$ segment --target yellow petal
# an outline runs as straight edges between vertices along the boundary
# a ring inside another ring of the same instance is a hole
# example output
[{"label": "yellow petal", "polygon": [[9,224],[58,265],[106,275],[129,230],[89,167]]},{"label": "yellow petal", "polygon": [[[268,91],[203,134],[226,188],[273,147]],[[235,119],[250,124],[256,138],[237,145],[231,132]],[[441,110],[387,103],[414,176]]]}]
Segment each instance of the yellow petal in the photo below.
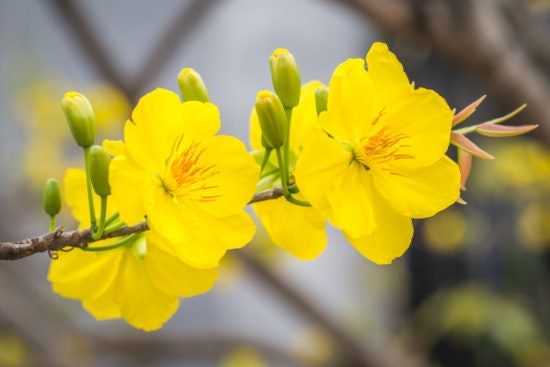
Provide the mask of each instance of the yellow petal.
[{"label": "yellow petal", "polygon": [[[88,204],[85,172],[83,170],[72,168],[68,168],[65,174],[64,181],[64,187],[65,191],[64,194],[66,202],[71,209],[73,216],[80,224],[80,228],[85,228],[90,226],[90,214]],[[94,202],[95,206],[99,205],[99,200]]]},{"label": "yellow petal", "polygon": [[190,101],[183,104],[183,116],[182,127],[184,132],[201,138],[215,135],[219,130],[221,125],[218,108],[214,104],[206,102],[206,103],[195,101]]},{"label": "yellow petal", "polygon": [[177,297],[167,294],[157,287],[152,279],[156,275],[149,273],[147,267],[148,257],[141,259],[134,255],[132,251],[124,251],[124,256],[122,260],[119,273],[112,290],[117,293],[116,299],[120,304],[121,316],[130,324],[135,327],[146,331],[150,331],[158,329],[175,313],[179,305],[179,301]]},{"label": "yellow petal", "polygon": [[330,209],[327,213],[327,217],[330,223],[346,232],[349,236],[358,237],[370,233],[376,224],[374,218],[376,215],[372,202],[372,196],[375,195],[371,175],[359,163],[354,162],[343,171],[334,177],[331,184],[327,187],[327,196],[329,201]]},{"label": "yellow petal", "polygon": [[262,132],[261,131],[257,114],[254,107],[250,115],[249,122],[250,120],[249,129],[249,141],[250,145],[253,150],[259,150],[264,149],[261,143],[261,136]]},{"label": "yellow petal", "polygon": [[164,240],[150,231],[146,235],[148,247],[147,254],[147,271],[151,276],[157,288],[161,289],[167,294],[183,297],[188,297],[197,295],[209,291],[213,286],[217,278],[217,268],[204,270],[194,268],[181,261],[179,258],[161,249],[158,243]]},{"label": "yellow petal", "polygon": [[204,186],[213,188],[206,190],[196,190],[188,195],[188,199],[193,201],[205,210],[213,215],[224,216],[240,212],[253,197],[259,177],[259,168],[251,154],[247,152],[243,143],[234,137],[228,136],[214,136],[203,139],[202,144],[205,148],[196,165],[198,167],[206,167],[213,166],[211,171],[216,172],[204,180]]},{"label": "yellow petal", "polygon": [[406,251],[410,244],[413,233],[413,228],[411,219],[397,214],[385,201],[380,195],[375,192],[371,196],[371,204],[373,208],[373,219],[375,226],[369,234],[357,237],[350,236],[350,233],[344,233],[349,242],[364,256],[370,260],[378,264],[389,264],[394,259],[400,256]]},{"label": "yellow petal", "polygon": [[158,88],[142,97],[133,111],[132,116],[132,121],[126,122],[124,129],[124,137],[126,144],[128,153],[134,161],[138,163],[143,167],[153,171],[161,168],[168,151],[171,149],[173,138],[182,133],[183,113],[183,107],[178,95],[170,91]]},{"label": "yellow petal", "polygon": [[324,86],[320,81],[310,81],[303,86],[301,90],[301,95],[299,104],[292,111],[290,138],[290,149],[297,155],[299,155],[305,142],[309,136],[310,130],[318,124],[318,119],[316,111],[316,102],[315,91],[319,88]]},{"label": "yellow petal", "polygon": [[112,290],[108,289],[108,290],[99,296],[100,297],[83,299],[82,304],[83,308],[85,309],[93,316],[98,320],[104,320],[118,318],[122,317],[120,311],[120,305],[114,302],[114,299],[112,294]]},{"label": "yellow petal", "polygon": [[117,275],[118,270],[121,257],[121,251],[114,251],[98,253],[94,252],[86,252],[79,249],[74,249],[69,252],[59,252],[59,259],[52,261],[49,270],[48,279],[52,284],[53,291],[65,297],[79,299],[96,297],[102,294],[112,283]]},{"label": "yellow petal", "polygon": [[120,218],[128,225],[133,225],[143,220],[145,214],[144,199],[146,190],[146,186],[153,178],[126,156],[118,156],[111,161],[110,168],[109,180],[111,188],[111,198],[120,214]]},{"label": "yellow petal", "polygon": [[345,150],[341,144],[330,138],[326,134],[323,130],[317,128],[311,130],[309,140],[304,144],[304,149],[297,161],[295,173],[296,181],[300,191],[311,204],[315,208],[325,214],[329,208],[329,203],[326,195],[327,189],[335,177],[341,174],[346,168],[353,157],[351,152]]},{"label": "yellow petal", "polygon": [[247,214],[243,212],[226,217],[214,217],[200,207],[184,201],[177,203],[168,195],[160,190],[156,190],[148,212],[149,226],[170,244],[173,252],[188,264],[196,268],[205,269],[217,266],[227,249],[243,247],[251,239],[255,231],[253,223]]},{"label": "yellow petal", "polygon": [[387,171],[373,170],[374,184],[376,188],[396,212],[404,216],[412,218],[423,218],[431,216],[451,205],[458,199],[460,192],[460,173],[457,163],[445,156],[432,165],[416,170],[411,170],[401,175],[395,175]]},{"label": "yellow petal", "polygon": [[290,203],[284,198],[280,198],[275,200],[271,200],[254,204],[254,209],[261,221],[273,242],[301,260],[311,260],[317,257],[325,249],[327,241],[325,230],[325,220],[321,214],[311,207],[304,207],[295,205]]},{"label": "yellow petal", "polygon": [[376,86],[378,96],[382,99],[386,99],[390,98],[396,89],[412,89],[407,76],[404,71],[402,65],[394,54],[388,48],[386,44],[380,42],[376,42],[371,47],[366,57],[369,78],[371,78]]},{"label": "yellow petal", "polygon": [[409,248],[413,233],[413,227],[410,219],[400,215],[399,219],[391,217],[387,219],[394,219],[393,223],[385,220],[384,224],[378,226],[368,235],[355,238],[345,236],[354,247],[358,251],[365,257],[379,265],[390,264],[395,258],[399,257]]},{"label": "yellow petal", "polygon": [[108,153],[112,156],[115,157],[119,155],[123,155],[127,154],[126,146],[123,141],[119,140],[113,140],[105,139],[103,143],[103,146]]},{"label": "yellow petal", "polygon": [[364,61],[361,59],[349,59],[337,67],[334,72],[330,82],[327,106],[327,111],[321,113],[319,122],[322,128],[337,140],[343,140],[353,144],[357,143],[358,139],[367,135],[370,126],[370,122],[376,118],[382,108],[379,104],[375,87],[364,68]]},{"label": "yellow petal", "polygon": [[386,104],[373,132],[388,127],[392,133],[407,136],[400,143],[398,154],[403,155],[411,155],[415,159],[404,159],[391,161],[394,165],[405,169],[413,167],[424,167],[434,163],[444,155],[449,146],[452,117],[452,112],[445,100],[434,91],[421,88],[414,90],[404,91],[400,94],[394,95],[393,99]]}]

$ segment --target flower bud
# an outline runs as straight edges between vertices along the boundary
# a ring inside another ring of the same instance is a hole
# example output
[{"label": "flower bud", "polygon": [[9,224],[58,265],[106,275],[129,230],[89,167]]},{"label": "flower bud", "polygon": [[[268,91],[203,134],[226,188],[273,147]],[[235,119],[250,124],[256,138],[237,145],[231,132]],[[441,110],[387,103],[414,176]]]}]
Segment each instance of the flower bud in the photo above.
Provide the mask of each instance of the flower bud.
[{"label": "flower bud", "polygon": [[180,71],[178,78],[178,82],[182,96],[184,101],[192,101],[209,102],[209,97],[207,89],[199,73],[197,73],[194,69],[190,68],[185,68]]},{"label": "flower bud", "polygon": [[74,139],[78,145],[84,148],[90,147],[94,143],[96,124],[95,115],[91,104],[87,98],[79,93],[75,92],[69,92],[64,95],[62,102],[62,108]]},{"label": "flower bud", "polygon": [[61,194],[59,182],[55,178],[50,178],[46,180],[43,196],[43,206],[46,213],[51,217],[56,216],[60,212],[62,203],[61,202]]},{"label": "flower bud", "polygon": [[109,167],[111,160],[108,154],[103,147],[95,145],[90,148],[90,177],[94,191],[101,197],[105,197],[110,195],[109,174]]},{"label": "flower bud", "polygon": [[327,110],[328,92],[328,88],[324,87],[319,87],[321,88],[316,89],[315,93],[316,105],[316,110],[318,116],[321,112],[322,112]]},{"label": "flower bud", "polygon": [[269,59],[270,67],[272,76],[272,80],[275,91],[279,97],[284,107],[291,108],[297,106],[300,99],[301,85],[300,72],[292,54],[285,49],[280,48],[275,50]]},{"label": "flower bud", "polygon": [[282,104],[277,95],[269,91],[260,91],[257,96],[255,107],[263,137],[262,144],[265,148],[278,148],[284,145],[286,125],[287,124],[286,115]]}]

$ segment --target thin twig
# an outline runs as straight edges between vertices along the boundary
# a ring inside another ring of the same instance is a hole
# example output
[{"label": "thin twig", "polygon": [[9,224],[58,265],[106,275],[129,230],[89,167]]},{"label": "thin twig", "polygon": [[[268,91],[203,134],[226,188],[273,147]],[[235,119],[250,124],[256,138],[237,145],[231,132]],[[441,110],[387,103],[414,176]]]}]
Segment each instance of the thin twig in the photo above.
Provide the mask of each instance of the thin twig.
[{"label": "thin twig", "polygon": [[[70,231],[66,233],[61,225],[53,231],[36,237],[30,238],[15,242],[0,242],[0,260],[18,260],[36,253],[57,251],[70,247],[85,247],[90,243],[95,242],[92,237],[91,229],[76,231]],[[100,238],[103,239],[119,237],[148,230],[147,222],[141,222],[133,226],[124,227],[105,235]]]},{"label": "thin twig", "polygon": [[[90,229],[65,232],[63,227],[57,227],[54,231],[30,238],[14,242],[0,242],[0,260],[18,260],[36,253],[57,251],[69,247],[85,247],[90,243],[95,242],[92,237]],[[141,222],[133,226],[126,226],[101,237],[100,240],[104,239],[124,236],[145,231],[149,229],[146,222]],[[282,196],[282,189],[278,187],[256,193],[249,203],[250,204],[262,201],[276,199]]]}]

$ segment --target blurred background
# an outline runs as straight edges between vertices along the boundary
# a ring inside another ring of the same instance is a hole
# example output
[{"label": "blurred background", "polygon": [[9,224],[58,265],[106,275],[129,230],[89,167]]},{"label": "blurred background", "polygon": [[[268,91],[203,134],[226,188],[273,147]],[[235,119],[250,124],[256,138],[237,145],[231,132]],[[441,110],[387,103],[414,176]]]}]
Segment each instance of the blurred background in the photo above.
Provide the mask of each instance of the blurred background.
[{"label": "blurred background", "polygon": [[[0,262],[0,366],[211,366],[234,367],[288,366],[462,366],[550,366],[550,80],[550,1],[492,0],[224,0],[41,0],[0,1],[0,240],[17,240],[47,232],[49,219],[41,213],[41,190],[46,177],[62,178],[65,168],[82,164],[64,121],[59,102],[66,91],[77,90],[89,96],[98,114],[99,138],[121,138],[122,127],[138,97],[159,86],[177,91],[176,77],[182,67],[192,67],[200,72],[222,116],[222,132],[248,141],[248,118],[258,90],[272,88],[267,58],[278,46],[290,49],[299,64],[304,82],[316,78],[327,84],[334,67],[349,57],[364,57],[373,41],[385,41],[401,60],[410,79],[443,95],[451,106],[460,109],[486,93],[486,101],[465,124],[482,122],[509,112],[526,102],[529,107],[509,123],[542,125],[528,136],[505,139],[474,137],[475,142],[497,158],[493,162],[475,159],[464,206],[456,205],[428,220],[416,222],[415,238],[407,254],[388,266],[377,266],[362,258],[335,229],[329,229],[329,248],[315,261],[302,263],[274,247],[261,229],[252,243],[237,256],[228,256],[220,270],[220,279],[213,291],[185,301],[163,329],[149,334],[133,329],[120,320],[97,322],[75,301],[57,297],[46,279],[50,258],[42,253],[16,262]],[[75,225],[66,207],[60,222],[70,229]]]}]

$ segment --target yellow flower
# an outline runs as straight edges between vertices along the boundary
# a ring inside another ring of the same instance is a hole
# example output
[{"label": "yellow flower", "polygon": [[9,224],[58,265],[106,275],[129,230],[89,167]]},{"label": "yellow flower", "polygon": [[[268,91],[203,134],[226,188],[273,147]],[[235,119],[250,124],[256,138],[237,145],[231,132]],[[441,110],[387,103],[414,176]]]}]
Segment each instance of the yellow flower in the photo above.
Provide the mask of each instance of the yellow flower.
[{"label": "yellow flower", "polygon": [[182,103],[175,93],[162,89],[157,89],[141,98],[124,130],[125,143],[106,141],[104,146],[114,157],[110,167],[110,181],[113,199],[119,210],[121,219],[131,226],[147,217],[150,228],[173,244],[170,249],[189,265],[199,268],[214,268],[227,250],[242,247],[251,239],[255,231],[253,223],[243,209],[254,193],[259,173],[259,169],[241,141],[229,136],[213,136],[220,128],[219,112],[214,104],[195,101]]},{"label": "yellow flower", "polygon": [[[74,249],[69,252],[59,252],[59,258],[51,263],[48,278],[52,285],[54,292],[68,298],[80,299],[84,308],[99,320],[122,317],[134,327],[148,331],[158,329],[175,313],[179,304],[178,297],[189,297],[208,291],[213,285],[217,277],[217,269],[203,270],[194,269],[166,250],[161,240],[153,232],[149,231],[141,234],[133,235],[132,240],[120,247],[109,251],[91,252]],[[88,228],[90,224],[84,171],[76,169],[68,169],[65,178],[65,196],[74,216],[80,223],[79,229]],[[90,244],[92,248],[112,244],[117,239],[109,239]],[[95,207],[99,209],[99,197],[94,195]],[[116,208],[111,205],[108,210],[109,214],[115,213]]]},{"label": "yellow flower", "polygon": [[[282,197],[275,200],[270,200],[253,204],[253,207],[273,242],[298,258],[304,260],[309,260],[315,258],[325,249],[327,240],[325,230],[325,219],[318,211],[310,207],[299,206],[289,202]],[[317,118],[315,104],[315,90],[323,85],[319,82],[310,82],[302,88],[300,104],[293,110],[290,135],[290,167],[292,172],[295,162],[295,157],[300,155],[302,147],[310,131],[317,123]],[[252,112],[250,124],[250,141],[253,149],[262,149],[261,138],[261,132],[256,112]],[[281,187],[278,169],[272,172],[268,171],[266,176],[258,183],[258,190],[265,190],[276,186]],[[271,160],[272,167],[277,167],[276,160]],[[299,193],[297,199],[303,199]]]},{"label": "yellow flower", "polygon": [[460,175],[457,165],[445,155],[449,143],[453,114],[444,99],[432,90],[413,88],[400,63],[384,43],[375,43],[367,54],[368,72],[362,59],[350,59],[337,67],[330,82],[327,110],[319,116],[320,129],[313,131],[297,163],[295,174],[298,186],[306,199],[326,216],[331,224],[341,229],[355,248],[367,258],[379,264],[389,263],[408,248],[413,232],[411,218],[422,218],[431,216],[455,202],[459,195]]}]

